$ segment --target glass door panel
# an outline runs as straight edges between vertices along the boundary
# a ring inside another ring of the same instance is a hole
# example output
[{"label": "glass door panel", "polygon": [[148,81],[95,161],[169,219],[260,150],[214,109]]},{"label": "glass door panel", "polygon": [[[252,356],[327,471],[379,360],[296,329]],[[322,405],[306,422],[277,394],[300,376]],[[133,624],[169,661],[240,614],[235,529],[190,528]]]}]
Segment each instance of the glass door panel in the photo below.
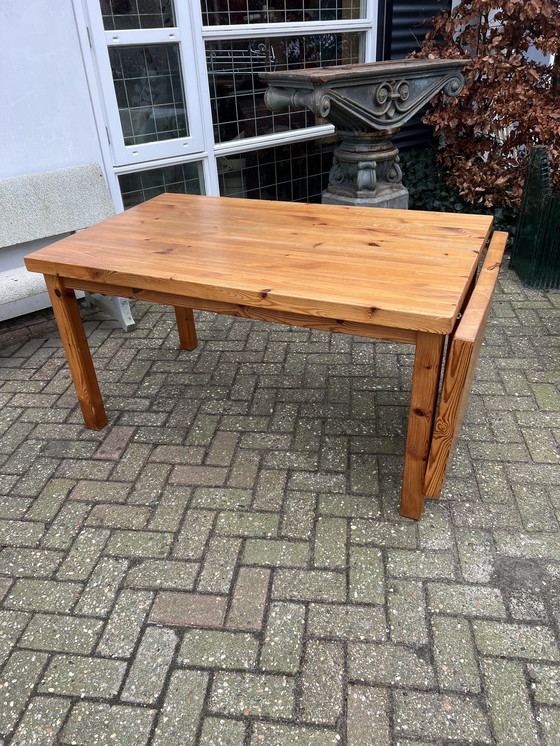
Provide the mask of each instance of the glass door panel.
[{"label": "glass door panel", "polygon": [[119,175],[119,180],[123,201],[123,205],[125,209],[145,201],[165,192],[192,194],[205,194],[201,162],[189,163],[177,164]]},{"label": "glass door panel", "polygon": [[109,56],[125,146],[188,137],[188,125],[179,55],[178,44],[153,44],[155,45],[113,47],[109,49]]},{"label": "glass door panel", "polygon": [[172,0],[101,0],[101,11],[105,30],[135,29],[148,28],[164,28],[176,26],[173,4]]},{"label": "glass door panel", "polygon": [[193,41],[190,4],[180,0],[174,4],[172,0],[96,0],[100,4],[92,20],[92,41],[98,61],[101,85],[106,103],[109,136],[115,167],[172,157],[187,156],[204,150],[200,109],[200,90],[197,83]]}]

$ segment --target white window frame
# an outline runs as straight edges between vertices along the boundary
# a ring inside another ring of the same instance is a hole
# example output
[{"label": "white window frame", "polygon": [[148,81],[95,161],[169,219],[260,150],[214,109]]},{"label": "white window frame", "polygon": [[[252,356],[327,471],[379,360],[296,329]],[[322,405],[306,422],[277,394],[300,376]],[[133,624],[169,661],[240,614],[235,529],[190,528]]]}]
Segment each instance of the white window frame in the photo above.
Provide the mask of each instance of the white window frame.
[{"label": "white window frame", "polygon": [[[205,194],[219,196],[217,159],[225,156],[323,137],[334,133],[334,126],[326,124],[215,144],[206,58],[205,43],[209,41],[358,32],[363,34],[362,52],[365,63],[376,60],[378,4],[381,0],[364,0],[365,10],[363,17],[355,20],[210,26],[202,26],[200,0],[175,0],[176,28],[105,31],[98,0],[73,0],[88,82],[109,184],[117,209],[122,210],[118,175],[196,161],[201,163]],[[189,137],[176,140],[162,141],[125,147],[107,48],[111,46],[153,43],[179,43],[185,100],[189,126]]]},{"label": "white window frame", "polygon": [[[98,81],[105,104],[105,115],[109,139],[115,167],[165,158],[180,157],[204,151],[199,87],[188,82],[197,79],[198,73],[195,63],[195,55],[191,31],[192,25],[192,3],[175,1],[176,27],[105,31],[98,0],[87,3],[92,51],[97,63]],[[157,141],[135,145],[125,145],[109,57],[109,48],[154,44],[176,44],[178,48],[189,136]]]}]

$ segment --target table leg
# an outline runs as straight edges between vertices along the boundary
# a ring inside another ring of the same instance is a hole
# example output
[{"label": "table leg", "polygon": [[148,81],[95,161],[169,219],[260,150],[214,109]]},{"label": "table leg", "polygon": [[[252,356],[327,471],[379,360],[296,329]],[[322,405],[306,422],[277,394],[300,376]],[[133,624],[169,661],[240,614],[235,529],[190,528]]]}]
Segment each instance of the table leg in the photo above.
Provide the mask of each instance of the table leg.
[{"label": "table leg", "polygon": [[107,418],[104,407],[80,313],[74,291],[64,286],[59,277],[51,275],[45,275],[45,280],[72,377],[87,429],[98,430],[102,428],[107,424]]},{"label": "table leg", "polygon": [[192,350],[196,348],[198,343],[194,319],[193,310],[189,308],[174,306],[177,326],[181,348],[185,350]]},{"label": "table leg", "polygon": [[420,519],[424,506],[423,485],[434,421],[445,335],[418,332],[417,340],[407,434],[400,512],[403,516],[416,519]]}]

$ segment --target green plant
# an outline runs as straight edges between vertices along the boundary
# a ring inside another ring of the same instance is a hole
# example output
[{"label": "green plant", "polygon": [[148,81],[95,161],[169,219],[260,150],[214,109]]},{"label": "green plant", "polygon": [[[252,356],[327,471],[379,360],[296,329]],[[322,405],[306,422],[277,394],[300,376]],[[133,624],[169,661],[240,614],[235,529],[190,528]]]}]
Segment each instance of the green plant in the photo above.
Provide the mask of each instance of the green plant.
[{"label": "green plant", "polygon": [[[461,0],[451,13],[441,12],[432,21],[433,29],[414,56],[426,58],[471,58],[464,69],[465,87],[455,99],[440,95],[425,118],[442,140],[441,161],[445,167],[446,179],[468,203],[497,207],[518,206],[521,198],[528,151],[533,144],[543,144],[549,147],[556,185],[560,183],[560,111],[558,105],[560,89],[560,9],[556,0]],[[549,64],[550,54],[557,57],[554,64]]]},{"label": "green plant", "polygon": [[403,173],[403,183],[409,191],[410,199],[410,209],[440,212],[455,212],[491,214],[494,216],[494,226],[496,230],[506,230],[510,235],[510,239],[514,235],[518,212],[514,207],[501,207],[491,208],[481,204],[474,204],[467,201],[451,183],[450,175],[446,172],[445,167],[438,159],[436,150],[433,146],[404,152],[400,153],[400,160]]}]

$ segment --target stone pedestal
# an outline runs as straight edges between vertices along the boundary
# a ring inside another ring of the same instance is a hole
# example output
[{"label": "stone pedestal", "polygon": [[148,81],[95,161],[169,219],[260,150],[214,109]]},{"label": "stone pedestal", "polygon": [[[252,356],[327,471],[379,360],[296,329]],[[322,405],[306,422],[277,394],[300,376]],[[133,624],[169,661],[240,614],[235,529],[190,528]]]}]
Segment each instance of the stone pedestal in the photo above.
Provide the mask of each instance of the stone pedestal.
[{"label": "stone pedestal", "polygon": [[319,118],[332,122],[341,141],[334,154],[328,187],[323,194],[322,203],[408,209],[408,192],[403,185],[397,149],[391,141],[400,127],[441,91],[450,96],[456,96],[464,86],[461,70],[468,60],[433,59],[429,60],[402,60],[340,66],[269,72],[259,74],[270,85],[264,97],[267,105],[272,111],[283,111],[291,106],[307,108]]},{"label": "stone pedestal", "polygon": [[398,149],[393,146],[391,139],[398,129],[377,132],[358,132],[338,131],[341,141],[333,156],[333,164],[330,171],[328,188],[323,192],[322,200],[324,204],[358,205],[356,206],[408,209],[408,190],[402,185],[402,172],[399,165]]}]

